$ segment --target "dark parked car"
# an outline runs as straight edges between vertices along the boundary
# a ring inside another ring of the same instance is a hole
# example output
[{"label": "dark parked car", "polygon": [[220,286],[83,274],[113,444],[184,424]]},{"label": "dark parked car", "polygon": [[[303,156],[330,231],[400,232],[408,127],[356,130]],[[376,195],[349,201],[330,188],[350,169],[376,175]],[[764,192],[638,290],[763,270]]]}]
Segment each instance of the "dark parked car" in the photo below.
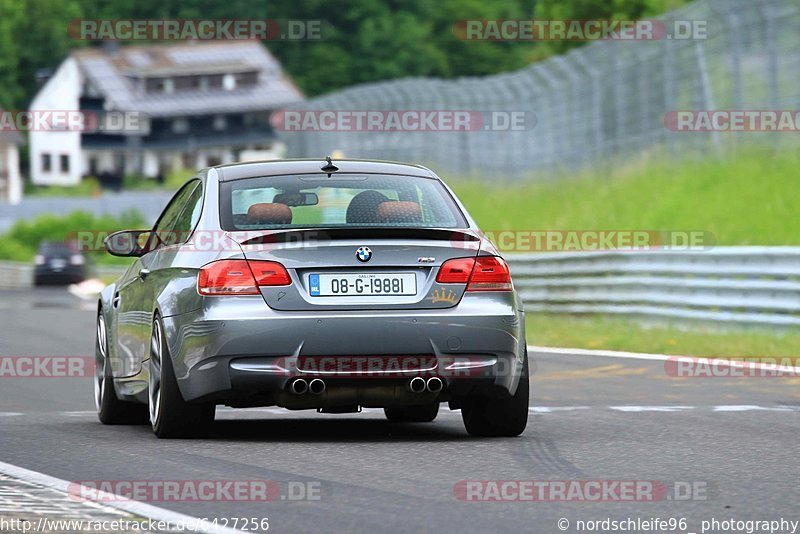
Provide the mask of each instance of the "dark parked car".
[{"label": "dark parked car", "polygon": [[467,432],[479,436],[515,436],[524,431],[528,419],[529,379],[523,306],[513,286],[507,264],[446,185],[431,171],[421,166],[362,160],[326,161],[290,160],[224,165],[203,170],[176,192],[152,230],[121,231],[106,238],[106,247],[113,255],[137,258],[124,275],[104,289],[98,302],[95,393],[99,419],[106,424],[130,423],[148,419],[158,437],[178,437],[197,433],[213,421],[216,405],[239,407],[278,405],[290,409],[314,409],[328,413],[358,412],[362,407],[382,408],[391,422],[431,422],[437,415],[441,402],[461,412]]},{"label": "dark parked car", "polygon": [[79,283],[86,278],[86,257],[71,243],[46,241],[41,243],[35,257],[34,280],[34,285]]}]

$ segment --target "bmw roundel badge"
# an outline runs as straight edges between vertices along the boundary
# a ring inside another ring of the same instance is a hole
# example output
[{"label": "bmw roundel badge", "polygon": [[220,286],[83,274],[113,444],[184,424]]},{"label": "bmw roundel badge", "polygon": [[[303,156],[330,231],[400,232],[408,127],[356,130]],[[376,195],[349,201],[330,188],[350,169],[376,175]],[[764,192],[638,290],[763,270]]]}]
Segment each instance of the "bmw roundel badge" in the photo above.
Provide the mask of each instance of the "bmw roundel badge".
[{"label": "bmw roundel badge", "polygon": [[369,262],[372,257],[372,252],[370,248],[365,246],[357,248],[356,254],[356,258],[361,262]]}]

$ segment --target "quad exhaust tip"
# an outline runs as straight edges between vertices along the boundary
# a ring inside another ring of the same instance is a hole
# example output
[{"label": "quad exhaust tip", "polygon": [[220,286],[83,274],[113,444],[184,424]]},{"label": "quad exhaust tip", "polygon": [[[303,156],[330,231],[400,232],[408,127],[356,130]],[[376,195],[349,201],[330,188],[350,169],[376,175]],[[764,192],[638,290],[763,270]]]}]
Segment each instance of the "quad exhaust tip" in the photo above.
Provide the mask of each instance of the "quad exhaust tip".
[{"label": "quad exhaust tip", "polygon": [[[305,379],[299,378],[291,382],[290,387],[290,391],[295,394],[303,394],[307,392],[309,388],[308,382]],[[324,382],[323,384],[323,391],[324,389]]]},{"label": "quad exhaust tip", "polygon": [[443,388],[443,382],[440,378],[436,377],[432,377],[427,380],[426,387],[429,392],[436,393],[441,392]]},{"label": "quad exhaust tip", "polygon": [[310,381],[308,385],[308,390],[311,394],[318,395],[324,393],[326,389],[326,385],[324,381],[317,378]]},{"label": "quad exhaust tip", "polygon": [[421,377],[414,377],[409,381],[408,386],[409,390],[414,393],[423,393],[426,389],[426,384],[425,380]]}]

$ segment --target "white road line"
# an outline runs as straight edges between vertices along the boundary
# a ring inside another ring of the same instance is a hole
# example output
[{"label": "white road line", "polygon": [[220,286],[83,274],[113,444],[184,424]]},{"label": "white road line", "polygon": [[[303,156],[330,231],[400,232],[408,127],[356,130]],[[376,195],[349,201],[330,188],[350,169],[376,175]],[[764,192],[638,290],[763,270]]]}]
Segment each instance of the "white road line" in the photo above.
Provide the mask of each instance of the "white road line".
[{"label": "white road line", "polygon": [[553,407],[533,406],[529,406],[529,412],[534,413],[551,413],[559,411],[569,411],[586,410],[591,408],[587,406],[561,406]]},{"label": "white road line", "polygon": [[575,348],[547,347],[528,345],[528,351],[539,354],[577,356],[591,356],[617,358],[646,360],[665,361],[674,356],[667,356],[669,355],[626,352],[618,351],[581,349]]},{"label": "white road line", "polygon": [[[115,498],[109,493],[98,491],[96,502],[105,506],[117,509],[145,518],[172,523],[173,526],[179,523],[196,525],[200,524],[199,519],[141,502],[124,499],[118,496]],[[67,496],[70,492],[71,483],[48,475],[6,463],[0,461],[0,472],[8,476],[39,485],[61,492]],[[192,532],[208,534],[241,534],[242,531],[211,524],[207,524]],[[86,496],[81,494],[82,499],[92,500]],[[91,495],[91,491],[86,494]]]},{"label": "white road line", "polygon": [[11,417],[18,416],[22,415],[22,413],[12,412],[0,412],[0,417]]},{"label": "white road line", "polygon": [[722,406],[714,406],[714,412],[734,412],[757,411],[772,411],[787,412],[800,411],[800,407],[785,406],[765,407],[754,405],[726,405]]},{"label": "white road line", "polygon": [[[747,405],[710,405],[696,406],[674,405],[616,405],[612,406],[529,406],[528,413],[544,414],[590,410],[611,410],[630,413],[647,412],[685,412],[693,410],[710,410],[716,412],[736,412],[759,411],[790,412],[800,412],[800,406],[769,406]],[[306,411],[293,411],[280,408],[256,408],[240,409],[227,408],[218,409],[218,413],[230,414],[267,413],[278,416],[289,417],[296,417],[304,415],[317,415],[316,412]],[[37,412],[27,414],[31,416],[46,415],[69,416],[95,416],[95,412],[91,411],[83,412]],[[369,409],[362,409],[362,415],[382,415],[383,409]],[[0,412],[0,417],[13,417],[27,415],[22,413],[10,412]],[[439,415],[460,415],[460,410],[447,410],[440,411]],[[356,412],[344,415],[358,415]]]},{"label": "white road line", "polygon": [[611,410],[634,413],[643,412],[682,412],[697,409],[693,406],[647,406],[625,405],[623,406],[609,406]]},{"label": "white road line", "polygon": [[[789,374],[800,375],[800,367],[767,363],[738,361],[716,358],[704,358],[681,355],[672,355],[603,350],[582,349],[576,348],[547,347],[528,345],[528,352],[543,355],[588,356],[658,361],[672,360],[717,366],[724,365],[736,368],[758,369],[764,371],[778,371]],[[789,358],[773,357],[777,361]]]}]

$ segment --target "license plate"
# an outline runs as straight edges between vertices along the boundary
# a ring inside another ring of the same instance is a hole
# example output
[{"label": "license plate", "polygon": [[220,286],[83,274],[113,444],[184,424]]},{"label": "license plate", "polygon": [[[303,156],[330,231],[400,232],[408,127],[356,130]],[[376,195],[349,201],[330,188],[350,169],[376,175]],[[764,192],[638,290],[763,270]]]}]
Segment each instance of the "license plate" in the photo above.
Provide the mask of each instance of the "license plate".
[{"label": "license plate", "polygon": [[416,275],[409,273],[382,273],[368,274],[364,273],[352,274],[310,274],[309,279],[309,295],[314,296],[406,296],[416,295]]},{"label": "license plate", "polygon": [[55,270],[61,270],[65,268],[67,263],[66,260],[60,259],[54,259],[50,261],[50,266]]}]

